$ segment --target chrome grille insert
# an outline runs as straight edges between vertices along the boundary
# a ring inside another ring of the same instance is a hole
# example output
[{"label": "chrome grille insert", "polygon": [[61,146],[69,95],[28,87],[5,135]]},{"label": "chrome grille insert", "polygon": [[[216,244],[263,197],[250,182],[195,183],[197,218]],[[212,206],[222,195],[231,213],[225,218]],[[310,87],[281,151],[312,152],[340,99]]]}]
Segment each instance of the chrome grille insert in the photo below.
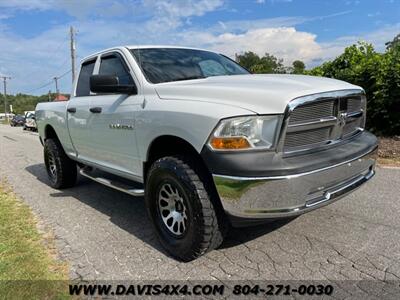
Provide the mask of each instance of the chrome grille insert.
[{"label": "chrome grille insert", "polygon": [[303,122],[307,122],[311,120],[321,118],[334,116],[334,99],[331,100],[323,101],[316,103],[312,103],[302,106],[298,107],[295,111],[291,116],[289,121],[289,125]]},{"label": "chrome grille insert", "polygon": [[347,99],[347,112],[357,112],[361,110],[362,110],[361,103],[361,97],[352,97]]},{"label": "chrome grille insert", "polygon": [[333,143],[352,136],[363,130],[365,119],[365,107],[366,103],[364,94],[358,90],[350,90],[325,93],[298,98],[289,103],[289,107],[288,112],[285,118],[285,126],[281,140],[281,149],[286,153],[311,150],[321,146]]},{"label": "chrome grille insert", "polygon": [[332,130],[328,127],[324,128],[321,128],[304,131],[288,133],[286,136],[285,145],[285,147],[290,148],[300,147],[306,145],[318,144],[322,142],[320,141],[326,142],[329,140],[330,130]]}]

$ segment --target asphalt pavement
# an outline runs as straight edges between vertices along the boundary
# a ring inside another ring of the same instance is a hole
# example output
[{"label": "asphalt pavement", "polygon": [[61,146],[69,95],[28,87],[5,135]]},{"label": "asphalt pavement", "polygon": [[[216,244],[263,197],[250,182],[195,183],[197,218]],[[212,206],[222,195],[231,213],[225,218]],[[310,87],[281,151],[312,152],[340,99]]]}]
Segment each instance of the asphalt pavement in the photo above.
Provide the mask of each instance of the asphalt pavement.
[{"label": "asphalt pavement", "polygon": [[330,205],[301,216],[290,222],[280,222],[254,227],[232,230],[222,247],[190,263],[181,263],[168,256],[159,243],[148,220],[142,198],[134,198],[81,177],[75,187],[60,191],[49,187],[43,160],[42,148],[37,133],[25,132],[20,128],[0,125],[0,180],[6,180],[54,235],[60,258],[69,262],[71,278],[90,279],[144,280],[167,279],[214,280],[253,279],[290,280],[354,280],[367,279],[380,281],[400,279],[400,169],[378,168],[376,176],[368,183],[352,194]]}]

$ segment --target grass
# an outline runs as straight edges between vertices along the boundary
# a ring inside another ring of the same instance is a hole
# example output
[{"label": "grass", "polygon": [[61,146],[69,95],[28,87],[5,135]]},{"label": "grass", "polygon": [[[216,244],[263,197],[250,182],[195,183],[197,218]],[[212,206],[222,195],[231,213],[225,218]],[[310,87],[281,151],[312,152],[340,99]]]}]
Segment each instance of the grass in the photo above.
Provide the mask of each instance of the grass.
[{"label": "grass", "polygon": [[68,298],[66,293],[68,284],[67,265],[57,260],[55,256],[51,238],[39,232],[36,219],[27,205],[23,203],[2,183],[0,186],[0,299],[63,299]]},{"label": "grass", "polygon": [[378,159],[377,161],[379,165],[391,167],[400,167],[400,158],[384,158],[378,157]]}]

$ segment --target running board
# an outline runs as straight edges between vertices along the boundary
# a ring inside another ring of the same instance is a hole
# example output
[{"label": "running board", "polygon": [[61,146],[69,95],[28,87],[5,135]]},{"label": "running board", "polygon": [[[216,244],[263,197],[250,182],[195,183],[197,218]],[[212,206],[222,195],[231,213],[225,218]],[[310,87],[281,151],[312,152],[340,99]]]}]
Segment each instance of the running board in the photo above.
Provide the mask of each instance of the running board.
[{"label": "running board", "polygon": [[144,189],[137,188],[132,185],[136,184],[133,181],[130,185],[126,179],[94,169],[88,168],[81,168],[79,171],[81,175],[111,188],[115,189],[133,196],[138,197],[144,196]]}]

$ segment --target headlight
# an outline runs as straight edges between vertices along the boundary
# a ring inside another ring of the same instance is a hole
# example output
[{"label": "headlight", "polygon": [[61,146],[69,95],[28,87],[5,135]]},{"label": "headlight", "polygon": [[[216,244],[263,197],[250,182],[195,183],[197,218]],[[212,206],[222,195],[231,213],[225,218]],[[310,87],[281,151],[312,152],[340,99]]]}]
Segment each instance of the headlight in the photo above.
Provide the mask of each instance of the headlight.
[{"label": "headlight", "polygon": [[281,121],[281,115],[268,115],[266,116],[251,116],[239,117],[222,120],[218,125],[211,136],[208,145],[214,150],[238,150],[261,149],[270,149],[274,147],[278,128]]}]

